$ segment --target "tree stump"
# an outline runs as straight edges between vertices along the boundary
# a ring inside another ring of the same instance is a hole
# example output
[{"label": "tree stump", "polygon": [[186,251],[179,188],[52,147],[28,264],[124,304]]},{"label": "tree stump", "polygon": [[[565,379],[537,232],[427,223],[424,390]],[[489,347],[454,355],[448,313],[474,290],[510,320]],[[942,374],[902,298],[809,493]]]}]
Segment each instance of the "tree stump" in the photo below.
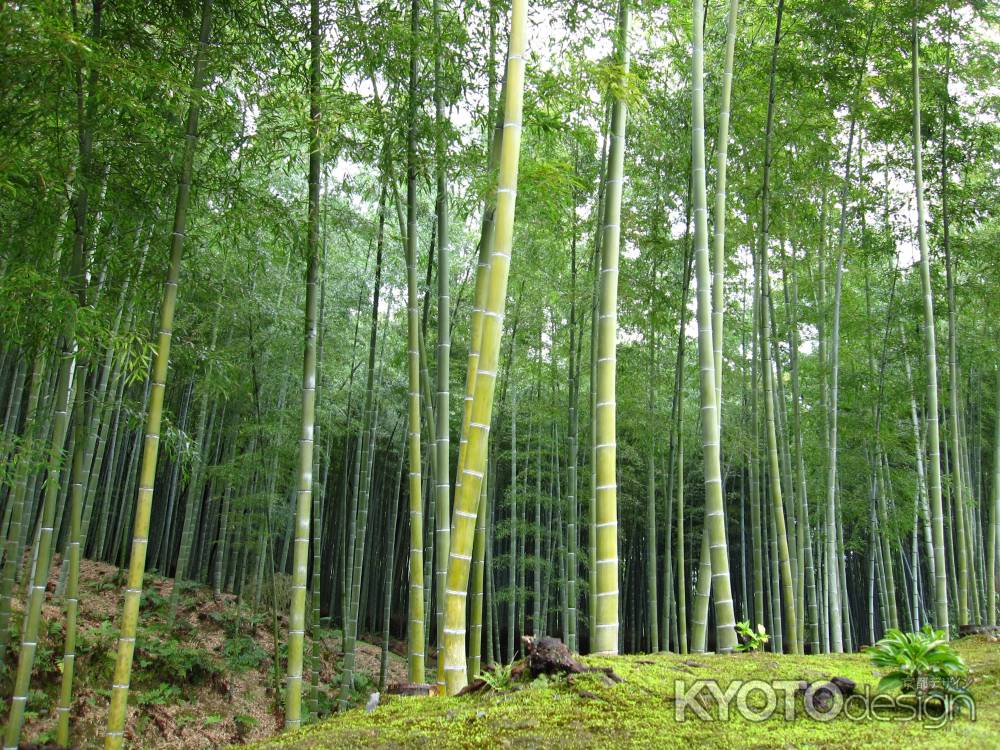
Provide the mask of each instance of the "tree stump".
[{"label": "tree stump", "polygon": [[576,674],[588,672],[602,673],[613,682],[618,683],[625,681],[609,667],[593,667],[587,666],[577,661],[560,639],[546,636],[537,639],[530,636],[524,636],[522,639],[527,657],[525,661],[527,669],[533,678],[543,674]]}]

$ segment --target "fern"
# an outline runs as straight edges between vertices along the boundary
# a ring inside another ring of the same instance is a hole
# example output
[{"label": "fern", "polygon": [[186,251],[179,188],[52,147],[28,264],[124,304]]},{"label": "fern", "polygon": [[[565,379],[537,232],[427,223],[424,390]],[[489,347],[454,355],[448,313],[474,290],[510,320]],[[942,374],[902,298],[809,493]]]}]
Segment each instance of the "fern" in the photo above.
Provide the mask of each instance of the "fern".
[{"label": "fern", "polygon": [[503,692],[511,690],[514,684],[513,675],[513,662],[507,665],[499,664],[494,666],[492,671],[483,671],[480,676],[489,688],[495,692]]}]

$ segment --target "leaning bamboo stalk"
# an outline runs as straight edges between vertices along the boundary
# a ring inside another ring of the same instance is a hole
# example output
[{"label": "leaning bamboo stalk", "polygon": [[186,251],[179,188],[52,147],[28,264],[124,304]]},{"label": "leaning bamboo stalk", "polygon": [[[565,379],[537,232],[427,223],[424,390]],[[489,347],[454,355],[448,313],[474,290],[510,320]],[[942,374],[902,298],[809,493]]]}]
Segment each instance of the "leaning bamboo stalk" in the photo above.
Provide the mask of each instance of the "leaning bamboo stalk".
[{"label": "leaning bamboo stalk", "polygon": [[159,445],[159,437],[180,268],[185,234],[202,91],[205,85],[207,56],[212,24],[212,0],[203,0],[198,50],[195,61],[191,102],[189,106],[173,230],[171,234],[171,257],[160,314],[159,336],[153,368],[139,488],[136,504],[132,546],[118,649],[105,742],[105,750],[119,750],[123,745],[129,684],[134,651],[143,576],[145,567],[154,482]]},{"label": "leaning bamboo stalk", "polygon": [[[75,171],[76,183],[71,202],[74,214],[74,241],[68,279],[77,306],[66,318],[61,335],[62,360],[57,373],[46,485],[37,521],[37,535],[21,634],[21,640],[11,695],[11,708],[4,736],[4,750],[18,747],[28,700],[31,676],[37,651],[38,633],[54,547],[57,541],[54,532],[58,529],[57,516],[66,506],[58,502],[63,475],[79,483],[82,477],[86,394],[87,364],[78,351],[77,328],[79,309],[87,306],[88,265],[87,248],[87,184],[91,163],[95,94],[96,68],[92,69],[88,78],[87,104],[84,108],[83,66],[76,70],[77,108],[79,116],[79,169]],[[76,405],[72,454],[73,458],[69,473],[64,472],[63,455],[70,419],[70,411]],[[76,597],[67,608],[69,640],[67,644],[71,673],[74,646]],[[70,489],[71,516],[78,521],[73,531],[79,533],[79,512],[83,499],[82,486]],[[94,7],[93,38],[100,39],[102,3],[97,2]],[[74,26],[78,25],[76,3],[71,6]],[[78,550],[78,537],[72,536],[73,549]],[[22,522],[22,533],[31,525]]]},{"label": "leaning bamboo stalk", "polygon": [[445,634],[444,653],[446,686],[449,694],[454,694],[467,684],[466,659],[466,603],[477,510],[487,455],[487,437],[491,418],[513,240],[514,216],[520,146],[525,67],[527,0],[513,0],[507,68],[507,94],[505,105],[503,145],[501,151],[494,240],[490,260],[489,287],[482,325],[482,346],[477,367],[476,384],[468,435],[465,466],[460,468],[462,475],[461,488],[456,491],[452,535],[445,594]]},{"label": "leaning bamboo stalk", "polygon": [[38,419],[38,406],[46,359],[38,353],[33,360],[26,415],[25,426],[22,436],[22,453],[18,458],[14,468],[14,490],[8,501],[8,505],[11,509],[6,541],[4,563],[0,580],[0,648],[5,649],[9,639],[9,623],[11,612],[11,598],[14,592],[15,581],[22,558],[20,543],[22,527],[27,520],[24,516],[27,492],[27,483],[31,462],[27,453],[33,447]]}]

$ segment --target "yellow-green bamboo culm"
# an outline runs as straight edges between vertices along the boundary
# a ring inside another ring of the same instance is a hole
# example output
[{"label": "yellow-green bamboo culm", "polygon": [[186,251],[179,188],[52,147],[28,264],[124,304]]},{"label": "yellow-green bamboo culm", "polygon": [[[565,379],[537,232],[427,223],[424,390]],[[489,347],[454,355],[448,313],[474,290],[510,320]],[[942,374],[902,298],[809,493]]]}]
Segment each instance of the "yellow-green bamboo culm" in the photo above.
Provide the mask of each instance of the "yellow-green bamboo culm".
[{"label": "yellow-green bamboo culm", "polygon": [[[620,240],[621,202],[624,165],[624,148],[627,108],[622,96],[618,94],[613,103],[608,167],[605,192],[605,202],[600,273],[600,297],[597,340],[596,424],[596,513],[593,521],[596,532],[596,617],[592,653],[615,654],[619,652],[619,578],[616,455],[616,365],[618,266]],[[627,0],[622,0],[616,34],[620,86],[625,84],[629,68],[628,36],[630,15]]]},{"label": "yellow-green bamboo culm", "polygon": [[468,666],[469,679],[474,680],[480,675],[482,662],[482,634],[484,597],[486,535],[487,531],[486,526],[489,511],[487,487],[488,475],[485,471],[482,485],[473,548],[470,619],[469,636],[470,634]]},{"label": "yellow-green bamboo culm", "polygon": [[[436,127],[435,144],[436,198],[435,202],[438,262],[438,319],[436,416],[437,420],[433,450],[436,456],[434,476],[435,519],[436,517],[434,570],[437,590],[437,643],[443,643],[443,592],[446,575],[448,550],[450,543],[450,479],[449,456],[450,408],[449,403],[450,345],[449,243],[448,188],[445,160],[447,152],[445,140],[446,115],[442,87],[441,17],[440,0],[434,0],[432,9],[435,45],[434,68],[434,94]],[[439,660],[438,683],[444,682],[443,660]]]},{"label": "yellow-green bamboo culm", "polygon": [[112,686],[111,701],[105,738],[105,750],[120,750],[123,744],[129,686],[145,564],[164,395],[187,216],[202,90],[205,83],[205,71],[212,24],[212,0],[203,0],[198,51],[195,62],[192,88],[171,241],[171,257],[160,314],[159,334],[154,361],[133,530],[133,537],[117,657]]},{"label": "yellow-green bamboo culm", "polygon": [[477,512],[486,465],[489,426],[491,420],[512,246],[521,132],[526,46],[527,0],[513,0],[506,76],[507,84],[493,244],[491,254],[487,300],[483,314],[481,349],[476,371],[476,380],[464,464],[459,465],[462,481],[456,492],[445,595],[445,638],[443,655],[447,693],[454,694],[467,684],[466,643],[466,604]]},{"label": "yellow-green bamboo culm", "polygon": [[316,406],[319,240],[319,185],[321,158],[319,137],[320,117],[319,100],[320,68],[320,32],[318,0],[311,0],[310,21],[310,116],[309,131],[310,153],[308,181],[309,200],[308,215],[304,359],[303,364],[301,432],[299,444],[298,482],[294,531],[291,597],[288,637],[288,655],[285,704],[285,729],[294,729],[301,726],[302,687],[306,614],[307,582],[312,515],[314,431]]},{"label": "yellow-green bamboo culm", "polygon": [[[986,614],[986,624],[991,625],[997,624],[997,546],[1000,541],[1000,408],[998,408],[995,419],[994,436],[994,456],[992,490],[992,501],[990,505],[988,530],[986,586],[987,605]],[[996,385],[997,403],[1000,404],[1000,366],[996,373]]]},{"label": "yellow-green bamboo culm", "polygon": [[926,421],[931,521],[934,551],[935,590],[935,625],[947,635],[949,631],[944,519],[942,497],[939,423],[938,416],[938,387],[935,324],[929,262],[929,252],[925,222],[926,214],[922,169],[921,121],[921,105],[919,67],[919,42],[916,7],[915,3],[911,29],[912,39],[911,67],[913,95],[913,114],[912,141],[921,281],[923,294],[926,371]]},{"label": "yellow-green bamboo culm", "polygon": [[706,519],[703,535],[709,547],[717,629],[717,651],[730,652],[736,647],[735,622],[725,529],[719,448],[719,420],[717,414],[712,320],[710,266],[708,242],[707,199],[705,167],[703,68],[703,0],[694,0],[692,60],[692,194],[694,205],[694,244],[698,330],[698,348],[700,375],[702,439],[705,491]]},{"label": "yellow-green bamboo culm", "polygon": [[[712,310],[713,346],[717,411],[721,440],[722,422],[722,375],[723,327],[725,300],[724,291],[726,203],[726,189],[731,93],[739,0],[730,0],[727,22],[727,37],[720,104],[716,162],[716,186],[712,243]],[[693,651],[704,652],[707,646],[707,631],[708,607],[711,588],[711,567],[710,546],[706,539],[702,542],[693,618],[694,629],[693,640]]]},{"label": "yellow-green bamboo culm", "polygon": [[[419,314],[419,294],[416,265],[417,257],[416,134],[418,57],[419,3],[415,0],[411,4],[411,41],[408,101],[409,119],[407,138],[407,205],[405,247],[407,279],[408,443],[408,484],[411,532],[409,567],[408,658],[410,682],[419,684],[425,682],[425,633],[423,531],[423,514],[420,419],[420,370],[421,334]],[[360,593],[360,568],[355,574],[359,580],[354,582]],[[355,613],[353,624],[356,630],[357,619]],[[348,687],[345,681],[343,701]],[[364,544],[362,535],[359,544]]]},{"label": "yellow-green bamboo culm", "polygon": [[723,325],[725,302],[724,288],[726,207],[727,195],[726,190],[731,96],[735,53],[736,29],[740,0],[730,0],[727,21],[727,33],[724,66],[720,99],[719,122],[716,161],[716,177],[713,230],[713,252],[712,317],[716,399],[719,406],[718,413],[721,434]]}]

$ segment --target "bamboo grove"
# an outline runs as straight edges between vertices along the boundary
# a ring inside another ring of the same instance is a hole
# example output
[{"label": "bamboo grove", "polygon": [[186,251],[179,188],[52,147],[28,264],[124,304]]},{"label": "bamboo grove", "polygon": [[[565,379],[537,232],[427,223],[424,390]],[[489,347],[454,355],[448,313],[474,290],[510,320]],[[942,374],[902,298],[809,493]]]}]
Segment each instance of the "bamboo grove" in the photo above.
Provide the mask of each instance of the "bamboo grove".
[{"label": "bamboo grove", "polygon": [[[272,614],[275,689],[289,730],[358,701],[356,643],[404,641],[409,680],[456,694],[487,665],[517,659],[524,635],[555,635],[580,653],[733,651],[738,620],[765,626],[775,653],[841,653],[875,642],[886,629],[997,623],[1000,526],[1000,289],[999,14],[990,4],[940,0],[705,0],[596,3],[322,0],[284,4],[189,0],[162,3],[46,0],[0,4],[0,420],[0,644],[8,712],[3,747],[17,748],[30,702],[44,606],[63,612],[57,741],[74,738],[74,668],[81,561],[99,559],[120,569],[116,656],[107,701],[106,749],[124,747],[146,574],[173,577],[175,593],[196,585]],[[336,631],[344,661],[333,682],[321,680],[317,641]]]}]

